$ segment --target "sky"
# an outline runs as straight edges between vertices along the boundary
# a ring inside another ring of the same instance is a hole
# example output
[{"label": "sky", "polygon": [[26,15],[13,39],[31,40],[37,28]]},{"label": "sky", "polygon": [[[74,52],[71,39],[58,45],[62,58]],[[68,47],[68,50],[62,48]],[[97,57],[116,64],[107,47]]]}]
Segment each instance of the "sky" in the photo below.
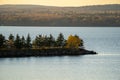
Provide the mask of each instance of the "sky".
[{"label": "sky", "polygon": [[0,5],[7,4],[28,4],[39,5],[54,6],[80,6],[93,5],[97,5],[112,4],[120,4],[120,0],[0,0]]}]

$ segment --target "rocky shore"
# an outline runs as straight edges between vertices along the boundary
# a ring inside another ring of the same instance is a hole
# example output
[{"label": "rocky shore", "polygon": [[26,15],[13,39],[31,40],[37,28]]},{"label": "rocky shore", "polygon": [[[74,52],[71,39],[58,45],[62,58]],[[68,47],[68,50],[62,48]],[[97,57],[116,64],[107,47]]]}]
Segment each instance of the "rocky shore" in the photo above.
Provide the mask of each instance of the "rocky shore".
[{"label": "rocky shore", "polygon": [[0,58],[9,57],[30,57],[34,56],[36,57],[39,56],[37,57],[46,56],[76,56],[80,55],[93,54],[98,54],[96,52],[83,49],[77,49],[63,48],[54,48],[56,49],[53,48],[51,49],[13,49],[15,50],[11,49],[0,50]]}]

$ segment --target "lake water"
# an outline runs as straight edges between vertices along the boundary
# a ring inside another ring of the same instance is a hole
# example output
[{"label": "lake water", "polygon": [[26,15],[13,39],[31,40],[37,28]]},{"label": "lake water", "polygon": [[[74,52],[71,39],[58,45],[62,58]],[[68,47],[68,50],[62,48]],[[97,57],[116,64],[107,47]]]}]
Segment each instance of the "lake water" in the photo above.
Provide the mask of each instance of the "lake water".
[{"label": "lake water", "polygon": [[92,27],[12,27],[8,26],[2,27],[1,25],[0,29],[0,33],[4,34],[7,38],[10,33],[11,33],[15,35],[18,33],[19,34],[22,36],[22,35],[27,36],[28,33],[30,33],[32,39],[34,39],[36,35],[41,34],[47,35],[52,34],[53,34],[56,38],[61,31],[64,35],[66,39],[71,34],[76,34],[80,36],[84,41],[84,45],[86,49],[91,50],[98,52],[98,54],[96,55],[72,56],[54,57],[39,57],[19,58],[0,58],[0,80],[120,80],[120,28],[118,27]]}]

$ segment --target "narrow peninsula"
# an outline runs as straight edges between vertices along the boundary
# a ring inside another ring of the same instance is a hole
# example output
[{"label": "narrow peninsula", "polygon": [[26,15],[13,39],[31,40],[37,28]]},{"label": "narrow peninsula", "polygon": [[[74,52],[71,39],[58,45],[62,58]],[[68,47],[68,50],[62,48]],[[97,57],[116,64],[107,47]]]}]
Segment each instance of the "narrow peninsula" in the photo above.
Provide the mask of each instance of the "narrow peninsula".
[{"label": "narrow peninsula", "polygon": [[25,38],[24,36],[20,37],[17,33],[16,37],[13,36],[13,34],[10,34],[8,38],[7,40],[4,35],[0,34],[0,58],[9,57],[29,57],[33,56],[37,57],[38,55],[38,57],[43,56],[75,56],[89,54],[97,54],[96,52],[87,50],[84,47],[84,41],[77,35],[70,35],[67,40],[65,39],[63,34],[61,32],[56,39],[52,36],[52,34],[48,35],[50,36],[45,35],[41,35],[35,36],[37,37],[33,40],[31,39],[30,34]]}]

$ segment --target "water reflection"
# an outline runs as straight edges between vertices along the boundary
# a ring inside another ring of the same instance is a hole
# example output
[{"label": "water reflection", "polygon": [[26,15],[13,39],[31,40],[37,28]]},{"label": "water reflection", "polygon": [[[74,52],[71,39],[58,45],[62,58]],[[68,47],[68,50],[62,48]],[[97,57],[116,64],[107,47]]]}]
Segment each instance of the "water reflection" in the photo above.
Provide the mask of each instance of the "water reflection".
[{"label": "water reflection", "polygon": [[56,80],[78,80],[82,79],[87,80],[102,80],[118,80],[119,78],[120,71],[119,69],[120,64],[119,59],[120,61],[120,56],[116,55],[117,56],[109,55],[90,55],[87,55],[83,56],[71,56],[53,57],[37,57],[19,58],[0,58],[0,79],[3,80],[23,80],[46,80],[50,79],[54,80],[58,79]]}]

